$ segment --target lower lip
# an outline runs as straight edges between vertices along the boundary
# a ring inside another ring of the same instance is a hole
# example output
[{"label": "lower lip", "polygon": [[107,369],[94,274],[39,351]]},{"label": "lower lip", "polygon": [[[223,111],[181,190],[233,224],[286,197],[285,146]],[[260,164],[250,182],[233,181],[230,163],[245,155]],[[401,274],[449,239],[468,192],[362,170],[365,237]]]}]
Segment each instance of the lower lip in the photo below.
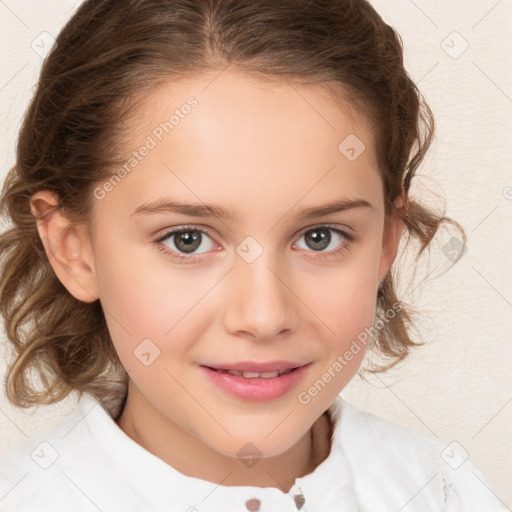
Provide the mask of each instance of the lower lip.
[{"label": "lower lip", "polygon": [[205,366],[200,366],[201,370],[206,374],[211,381],[223,390],[232,395],[245,400],[258,401],[265,401],[278,398],[286,394],[297,385],[303,376],[310,363],[285,374],[271,378],[246,378],[217,371]]}]

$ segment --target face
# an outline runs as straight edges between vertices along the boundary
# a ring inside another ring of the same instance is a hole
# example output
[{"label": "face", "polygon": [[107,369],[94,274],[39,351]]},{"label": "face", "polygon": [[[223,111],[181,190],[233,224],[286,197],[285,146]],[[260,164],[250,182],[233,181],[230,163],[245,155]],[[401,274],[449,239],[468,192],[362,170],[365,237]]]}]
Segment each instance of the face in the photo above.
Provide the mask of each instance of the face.
[{"label": "face", "polygon": [[344,356],[360,333],[373,324],[378,285],[391,266],[397,245],[392,232],[386,231],[382,182],[377,166],[372,132],[348,102],[343,107],[318,86],[270,84],[245,75],[225,72],[218,76],[165,84],[146,97],[127,146],[127,165],[110,184],[98,183],[93,204],[90,239],[95,283],[115,347],[144,408],[222,454],[233,456],[249,441],[265,456],[278,455],[293,446],[309,429],[358,370],[365,354],[364,346],[349,359]]}]

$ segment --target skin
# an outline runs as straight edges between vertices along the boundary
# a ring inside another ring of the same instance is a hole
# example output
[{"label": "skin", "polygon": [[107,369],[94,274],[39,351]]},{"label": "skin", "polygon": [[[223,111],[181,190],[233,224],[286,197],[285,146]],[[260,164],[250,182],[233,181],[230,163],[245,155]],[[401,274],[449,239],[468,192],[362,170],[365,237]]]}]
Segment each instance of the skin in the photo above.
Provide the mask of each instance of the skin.
[{"label": "skin", "polygon": [[[225,485],[273,486],[288,491],[296,478],[311,472],[329,454],[331,426],[324,412],[357,371],[366,353],[362,349],[306,406],[298,401],[298,394],[310,388],[348,348],[357,335],[373,324],[378,285],[391,268],[404,225],[394,216],[385,216],[382,180],[377,165],[372,130],[349,102],[335,101],[322,87],[265,82],[241,73],[226,71],[215,79],[209,76],[163,84],[142,100],[126,146],[127,155],[143,144],[147,136],[193,95],[199,103],[139,164],[136,168],[101,199],[95,199],[89,225],[72,225],[55,207],[58,198],[49,191],[41,191],[32,196],[31,205],[52,266],[63,284],[75,298],[88,302],[100,299],[115,348],[131,378],[126,406],[116,422],[128,436],[182,473]],[[245,361],[311,361],[299,385],[282,397],[262,403],[231,397],[211,383],[199,369],[199,364]],[[192,203],[216,204],[239,211],[239,220],[168,213],[131,217],[137,205],[166,197]],[[153,241],[171,229],[187,225],[207,229],[193,262],[182,261],[172,238],[160,243],[177,257],[164,254]],[[297,210],[345,198],[367,200],[371,205],[309,219],[297,218]],[[327,224],[357,236],[352,243],[332,230],[329,247],[316,251],[303,232]],[[351,162],[337,147],[350,134],[355,134],[367,147],[357,159]],[[161,351],[159,356],[147,367],[133,353],[144,339],[150,339]],[[249,264],[235,250],[250,235],[262,247],[263,253]],[[249,468],[236,454],[248,441],[257,447],[262,458]]]}]

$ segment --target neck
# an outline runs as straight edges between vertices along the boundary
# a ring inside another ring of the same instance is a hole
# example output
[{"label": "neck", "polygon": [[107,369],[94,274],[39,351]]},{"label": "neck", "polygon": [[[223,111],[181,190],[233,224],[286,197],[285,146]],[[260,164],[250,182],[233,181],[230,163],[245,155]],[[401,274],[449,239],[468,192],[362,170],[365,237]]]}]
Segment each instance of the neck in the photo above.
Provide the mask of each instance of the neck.
[{"label": "neck", "polygon": [[[287,451],[277,456],[261,458],[256,464],[246,466],[237,458],[226,456],[212,449],[155,410],[148,401],[140,397],[134,386],[129,386],[129,392],[122,412],[115,422],[134,441],[181,473],[190,476],[226,486],[243,486],[276,487],[287,493],[297,479],[313,471],[329,454],[331,445],[332,425],[327,413],[321,415],[306,434]],[[146,427],[151,424],[151,429]]]}]

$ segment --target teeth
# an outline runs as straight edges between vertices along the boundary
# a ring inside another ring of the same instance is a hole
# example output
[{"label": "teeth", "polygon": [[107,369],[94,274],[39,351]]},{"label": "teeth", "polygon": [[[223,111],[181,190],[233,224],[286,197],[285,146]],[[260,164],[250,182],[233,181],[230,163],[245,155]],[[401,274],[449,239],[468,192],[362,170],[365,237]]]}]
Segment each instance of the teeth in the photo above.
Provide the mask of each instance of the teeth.
[{"label": "teeth", "polygon": [[[272,372],[268,372],[260,373],[259,376],[265,378],[273,378],[278,376],[279,375],[279,371],[274,371]],[[245,378],[245,375],[244,376]]]},{"label": "teeth", "polygon": [[261,374],[257,372],[243,371],[242,374],[243,377],[246,378],[256,378],[263,374]]},{"label": "teeth", "polygon": [[218,370],[224,373],[229,373],[227,374],[238,376],[242,376],[249,379],[254,378],[274,378],[290,372],[294,369],[292,368],[289,369],[269,372],[257,372],[243,371],[228,369],[230,370]]}]

